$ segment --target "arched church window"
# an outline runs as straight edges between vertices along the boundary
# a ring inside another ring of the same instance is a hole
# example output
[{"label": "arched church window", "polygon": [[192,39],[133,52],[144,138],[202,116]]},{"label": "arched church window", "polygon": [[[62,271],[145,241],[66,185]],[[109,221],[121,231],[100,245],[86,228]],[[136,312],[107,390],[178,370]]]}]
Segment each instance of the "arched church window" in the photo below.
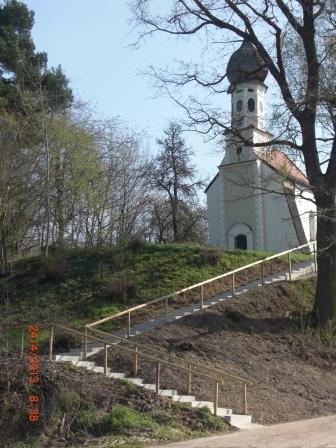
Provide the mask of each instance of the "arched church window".
[{"label": "arched church window", "polygon": [[253,98],[250,98],[248,101],[248,109],[251,113],[252,112],[255,110],[255,102]]},{"label": "arched church window", "polygon": [[237,112],[241,112],[242,110],[242,106],[243,104],[242,100],[238,100],[237,103],[236,108],[237,106]]},{"label": "arched church window", "polygon": [[239,249],[246,250],[247,248],[247,239],[246,235],[242,234],[240,234],[235,237],[235,249]]}]

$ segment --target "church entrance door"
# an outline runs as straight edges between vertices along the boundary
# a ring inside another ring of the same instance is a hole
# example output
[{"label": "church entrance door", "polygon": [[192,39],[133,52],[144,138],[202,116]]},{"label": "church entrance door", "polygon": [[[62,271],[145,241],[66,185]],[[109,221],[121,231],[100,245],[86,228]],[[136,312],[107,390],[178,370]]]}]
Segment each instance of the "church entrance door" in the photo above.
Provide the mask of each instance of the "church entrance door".
[{"label": "church entrance door", "polygon": [[235,237],[235,249],[239,249],[246,250],[247,248],[247,239],[246,235],[242,234],[240,234]]}]

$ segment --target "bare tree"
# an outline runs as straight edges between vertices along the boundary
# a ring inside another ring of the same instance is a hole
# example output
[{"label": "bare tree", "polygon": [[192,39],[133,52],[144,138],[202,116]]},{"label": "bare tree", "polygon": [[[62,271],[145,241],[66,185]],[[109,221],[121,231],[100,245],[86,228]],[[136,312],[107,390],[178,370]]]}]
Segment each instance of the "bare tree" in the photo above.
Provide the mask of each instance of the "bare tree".
[{"label": "bare tree", "polygon": [[[254,44],[267,66],[279,90],[283,107],[278,116],[278,134],[269,142],[260,145],[284,145],[294,150],[302,157],[310,184],[316,200],[317,212],[318,273],[314,314],[315,321],[323,325],[336,318],[336,160],[335,113],[336,109],[335,76],[329,76],[335,65],[336,3],[331,0],[170,0],[171,9],[166,6],[163,13],[148,0],[135,0],[134,5],[134,15],[138,24],[145,28],[142,37],[155,32],[163,32],[183,38],[197,34],[210,46],[210,42],[220,42],[223,49],[232,48],[232,42],[242,38]],[[183,63],[181,72],[168,73],[154,72],[170,95],[172,87],[201,86],[216,94],[224,92],[225,74],[216,69],[211,72]],[[219,135],[230,126],[222,113],[194,98],[189,105],[175,98],[185,109],[191,122],[196,126],[203,125],[202,132]],[[293,35],[297,51],[293,51]]]}]

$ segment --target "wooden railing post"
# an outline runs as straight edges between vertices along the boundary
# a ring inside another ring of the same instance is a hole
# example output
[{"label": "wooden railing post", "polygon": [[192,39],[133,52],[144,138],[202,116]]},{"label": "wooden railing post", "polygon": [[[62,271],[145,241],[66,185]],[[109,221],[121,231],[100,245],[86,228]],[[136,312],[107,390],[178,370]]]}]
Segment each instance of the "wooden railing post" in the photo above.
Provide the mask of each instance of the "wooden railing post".
[{"label": "wooden railing post", "polygon": [[191,364],[188,364],[188,370],[189,368],[188,377],[188,395],[192,394],[191,393],[192,385],[192,377],[191,366],[192,368]]},{"label": "wooden railing post", "polygon": [[157,362],[156,367],[156,392],[157,396],[159,394],[160,382],[160,366],[161,368],[160,362]]},{"label": "wooden railing post", "polygon": [[131,314],[132,313],[128,312],[127,317],[127,338],[130,338],[131,332]]},{"label": "wooden railing post", "polygon": [[316,241],[313,245],[314,257],[314,270],[316,274],[317,272],[317,246]]},{"label": "wooden railing post", "polygon": [[53,351],[53,346],[54,332],[54,328],[52,325],[50,328],[49,346],[49,361],[52,361]]},{"label": "wooden railing post", "polygon": [[200,311],[203,311],[204,309],[204,289],[203,285],[201,285],[200,298]]},{"label": "wooden railing post", "polygon": [[288,255],[288,260],[289,276],[289,281],[292,281],[292,267],[291,256],[291,252],[289,252]]},{"label": "wooden railing post", "polygon": [[247,385],[248,384],[244,383],[244,411],[246,416],[248,414],[247,399]]},{"label": "wooden railing post", "polygon": [[22,327],[21,332],[21,341],[20,354],[20,358],[23,359],[24,353],[24,330]]},{"label": "wooden railing post", "polygon": [[233,272],[232,277],[232,296],[234,299],[236,295],[235,286],[235,275]]},{"label": "wooden railing post", "polygon": [[218,405],[219,397],[219,383],[216,379],[215,383],[214,394],[214,415],[217,416]]},{"label": "wooden railing post", "polygon": [[86,326],[85,330],[84,345],[84,360],[88,359],[87,358],[88,346],[88,329]]},{"label": "wooden railing post", "polygon": [[138,348],[136,345],[135,349],[134,358],[134,376],[136,377],[138,373]]},{"label": "wooden railing post", "polygon": [[262,262],[261,265],[261,283],[263,287],[265,283],[264,274],[264,262]]},{"label": "wooden railing post", "polygon": [[107,345],[108,344],[104,343],[104,375],[107,375],[107,370],[108,358],[108,354]]},{"label": "wooden railing post", "polygon": [[167,324],[168,320],[168,315],[169,307],[168,309],[169,305],[168,300],[170,298],[166,297],[165,300],[165,321]]}]

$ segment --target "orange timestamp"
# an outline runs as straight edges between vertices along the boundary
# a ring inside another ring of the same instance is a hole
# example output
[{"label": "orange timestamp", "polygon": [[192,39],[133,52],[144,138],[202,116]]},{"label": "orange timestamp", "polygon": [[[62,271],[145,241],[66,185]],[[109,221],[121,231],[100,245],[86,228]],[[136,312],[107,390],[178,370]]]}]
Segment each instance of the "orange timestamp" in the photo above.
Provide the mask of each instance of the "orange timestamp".
[{"label": "orange timestamp", "polygon": [[[39,383],[40,363],[38,342],[39,330],[38,326],[34,325],[28,325],[29,341],[28,366],[28,381],[29,385],[34,386]],[[30,422],[34,423],[38,422],[39,418],[39,395],[35,392],[28,395],[28,418]]]}]

